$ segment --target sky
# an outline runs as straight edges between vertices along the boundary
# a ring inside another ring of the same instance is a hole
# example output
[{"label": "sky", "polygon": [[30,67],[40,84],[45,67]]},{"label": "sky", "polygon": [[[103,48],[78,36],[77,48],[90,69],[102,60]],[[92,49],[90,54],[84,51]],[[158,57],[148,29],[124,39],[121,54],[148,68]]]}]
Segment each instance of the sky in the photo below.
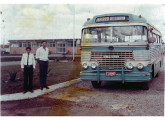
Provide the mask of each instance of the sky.
[{"label": "sky", "polygon": [[[4,41],[6,44],[8,40],[12,40],[33,39],[47,39],[70,38],[81,38],[81,29],[83,25],[87,18],[91,18],[96,15],[104,14],[109,13],[131,13],[137,15],[141,15],[148,20],[148,22],[152,24],[156,27],[161,31],[163,36],[163,40],[165,41],[165,4],[113,4],[107,3],[109,4],[16,4],[14,5],[10,4],[0,5],[0,11],[2,11],[2,14],[0,14],[1,23],[0,26],[0,40],[1,45]],[[1,21],[4,20],[4,22]]]}]

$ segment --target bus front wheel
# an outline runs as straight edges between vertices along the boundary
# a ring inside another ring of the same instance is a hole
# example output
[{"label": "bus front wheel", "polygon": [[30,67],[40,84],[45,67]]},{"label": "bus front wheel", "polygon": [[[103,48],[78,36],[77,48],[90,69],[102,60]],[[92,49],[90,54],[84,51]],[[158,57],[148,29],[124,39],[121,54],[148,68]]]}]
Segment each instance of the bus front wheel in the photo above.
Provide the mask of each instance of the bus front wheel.
[{"label": "bus front wheel", "polygon": [[91,81],[93,88],[97,88],[101,87],[101,81],[99,82],[95,81]]}]

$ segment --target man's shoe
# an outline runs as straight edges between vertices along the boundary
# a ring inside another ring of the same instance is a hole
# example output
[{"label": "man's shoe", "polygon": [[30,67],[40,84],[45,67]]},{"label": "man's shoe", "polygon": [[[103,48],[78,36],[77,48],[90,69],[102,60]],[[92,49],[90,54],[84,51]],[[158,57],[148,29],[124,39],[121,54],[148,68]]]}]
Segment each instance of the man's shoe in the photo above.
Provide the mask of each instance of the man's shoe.
[{"label": "man's shoe", "polygon": [[47,89],[49,89],[49,87],[47,86],[44,87]]},{"label": "man's shoe", "polygon": [[40,87],[41,90],[43,90],[43,87]]}]

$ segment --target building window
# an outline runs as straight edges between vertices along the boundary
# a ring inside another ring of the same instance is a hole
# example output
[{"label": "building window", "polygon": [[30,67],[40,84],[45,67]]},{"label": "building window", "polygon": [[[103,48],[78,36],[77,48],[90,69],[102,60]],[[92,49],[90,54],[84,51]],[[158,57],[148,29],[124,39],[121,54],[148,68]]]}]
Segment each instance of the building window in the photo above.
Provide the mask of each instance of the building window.
[{"label": "building window", "polygon": [[40,47],[41,45],[41,43],[39,41],[37,44],[37,47]]},{"label": "building window", "polygon": [[12,43],[11,47],[18,47],[18,44],[16,43]]},{"label": "building window", "polygon": [[55,42],[50,42],[49,45],[49,47],[55,47]]},{"label": "building window", "polygon": [[65,49],[66,45],[65,47],[65,42],[57,42],[57,53],[65,53],[66,51],[66,47]]},{"label": "building window", "polygon": [[50,42],[47,42],[47,47],[50,47]]},{"label": "building window", "polygon": [[[73,41],[69,41],[67,42],[69,47],[73,47]],[[76,42],[75,40],[74,45],[76,48]]]},{"label": "building window", "polygon": [[32,42],[32,47],[37,47],[37,43],[36,42]]},{"label": "building window", "polygon": [[24,43],[23,41],[23,47],[26,47],[27,46],[25,41]]},{"label": "building window", "polygon": [[19,47],[22,47],[22,42],[19,42]]},{"label": "building window", "polygon": [[31,42],[27,42],[27,47],[31,47]]}]

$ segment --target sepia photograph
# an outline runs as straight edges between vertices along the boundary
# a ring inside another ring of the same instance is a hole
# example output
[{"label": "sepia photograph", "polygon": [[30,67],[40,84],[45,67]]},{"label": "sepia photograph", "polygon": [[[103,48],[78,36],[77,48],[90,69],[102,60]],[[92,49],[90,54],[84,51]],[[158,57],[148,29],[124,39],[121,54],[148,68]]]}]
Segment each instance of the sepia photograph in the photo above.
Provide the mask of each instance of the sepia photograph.
[{"label": "sepia photograph", "polygon": [[38,4],[0,4],[0,72],[0,99],[1,105],[0,110],[1,116],[79,116],[134,116],[164,116],[165,64],[165,4],[149,4],[144,3],[134,4],[107,3],[97,4],[80,4],[66,3],[58,4],[54,3],[40,4],[38,0]]}]

